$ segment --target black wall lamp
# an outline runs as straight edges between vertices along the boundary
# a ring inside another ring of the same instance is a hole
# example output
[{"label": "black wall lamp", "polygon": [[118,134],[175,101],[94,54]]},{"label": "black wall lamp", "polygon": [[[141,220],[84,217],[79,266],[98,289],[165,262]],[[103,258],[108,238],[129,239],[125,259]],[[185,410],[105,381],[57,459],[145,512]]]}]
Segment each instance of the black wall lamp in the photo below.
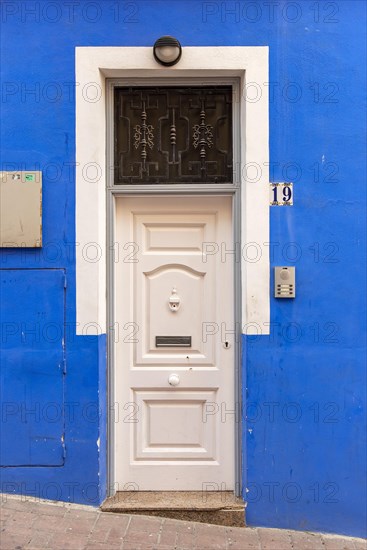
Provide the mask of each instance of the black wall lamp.
[{"label": "black wall lamp", "polygon": [[180,42],[176,38],[169,36],[163,36],[158,39],[155,43],[153,48],[153,52],[155,60],[159,63],[165,66],[172,66],[176,64],[180,59],[182,54],[182,48]]}]

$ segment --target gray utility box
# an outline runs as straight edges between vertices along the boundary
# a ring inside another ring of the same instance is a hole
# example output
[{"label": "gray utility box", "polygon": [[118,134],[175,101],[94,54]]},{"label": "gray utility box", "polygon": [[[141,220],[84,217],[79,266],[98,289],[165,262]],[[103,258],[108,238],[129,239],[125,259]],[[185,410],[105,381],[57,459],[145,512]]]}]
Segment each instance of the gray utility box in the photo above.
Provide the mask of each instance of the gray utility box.
[{"label": "gray utility box", "polygon": [[42,247],[42,172],[38,171],[21,171],[17,172],[7,171],[0,171],[0,247]]}]

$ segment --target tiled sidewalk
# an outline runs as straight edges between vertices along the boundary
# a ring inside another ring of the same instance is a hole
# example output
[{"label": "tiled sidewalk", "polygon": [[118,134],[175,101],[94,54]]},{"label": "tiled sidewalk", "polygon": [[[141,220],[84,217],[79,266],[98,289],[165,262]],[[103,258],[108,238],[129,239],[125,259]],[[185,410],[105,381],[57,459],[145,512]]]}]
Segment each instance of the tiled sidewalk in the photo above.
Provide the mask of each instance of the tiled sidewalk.
[{"label": "tiled sidewalk", "polygon": [[0,546],[1,550],[39,549],[106,550],[234,550],[292,550],[367,550],[366,541],[360,539],[273,529],[233,528],[154,517],[111,514],[80,506],[28,501],[4,495],[1,505],[1,519]]}]

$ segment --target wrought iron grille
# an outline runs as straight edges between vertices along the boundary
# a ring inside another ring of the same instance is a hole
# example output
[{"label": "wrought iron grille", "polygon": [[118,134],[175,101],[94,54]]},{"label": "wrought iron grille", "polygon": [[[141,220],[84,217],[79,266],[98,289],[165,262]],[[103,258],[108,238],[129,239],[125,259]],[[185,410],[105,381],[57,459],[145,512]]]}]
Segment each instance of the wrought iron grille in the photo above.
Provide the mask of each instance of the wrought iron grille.
[{"label": "wrought iron grille", "polygon": [[115,184],[216,183],[233,183],[232,124],[232,90],[229,86],[191,88],[180,87],[152,88],[115,88]]}]

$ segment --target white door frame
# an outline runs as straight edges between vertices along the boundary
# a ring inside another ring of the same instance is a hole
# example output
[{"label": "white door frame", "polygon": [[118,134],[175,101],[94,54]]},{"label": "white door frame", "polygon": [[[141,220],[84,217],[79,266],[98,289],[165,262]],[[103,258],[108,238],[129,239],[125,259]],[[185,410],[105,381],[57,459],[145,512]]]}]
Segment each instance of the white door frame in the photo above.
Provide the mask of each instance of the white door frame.
[{"label": "white door frame", "polygon": [[[85,327],[96,326],[96,333],[107,333],[107,327],[112,327],[106,292],[112,287],[109,244],[113,238],[110,225],[115,193],[131,193],[133,189],[111,189],[112,175],[110,129],[106,132],[108,120],[112,121],[110,114],[111,100],[106,113],[106,102],[112,89],[108,78],[118,79],[118,85],[138,85],[149,76],[149,84],[162,79],[166,85],[174,85],[179,78],[189,83],[205,85],[215,78],[216,83],[237,82],[238,95],[234,99],[234,106],[238,113],[234,120],[238,133],[238,140],[234,142],[235,169],[239,185],[223,186],[180,186],[176,186],[169,192],[206,193],[234,193],[234,241],[240,245],[241,259],[238,266],[235,285],[238,327],[248,334],[268,334],[270,317],[269,272],[269,214],[268,193],[269,171],[268,131],[268,47],[184,47],[182,59],[176,67],[163,68],[154,61],[151,48],[109,47],[77,47],[76,52],[76,294],[77,334],[85,334]],[[236,489],[240,491],[242,466],[241,423],[237,421],[236,454]],[[236,370],[237,402],[242,402],[240,353],[238,345]],[[112,453],[109,451],[108,486],[113,494],[114,487]],[[86,261],[86,249],[92,246],[97,250],[99,261]],[[134,193],[147,193],[146,187],[134,186]],[[111,418],[109,424],[109,445],[114,444],[111,440]],[[109,369],[109,384],[113,383]],[[162,192],[158,185],[154,192]],[[251,246],[256,254],[248,252]],[[168,185],[163,187],[166,194]]]},{"label": "white door frame", "polygon": [[[107,240],[109,244],[107,252],[108,263],[107,310],[108,327],[114,327],[116,322],[116,315],[113,308],[115,283],[114,278],[114,244],[117,240],[114,235],[115,217],[115,201],[117,197],[155,194],[166,195],[233,195],[232,211],[233,243],[240,242],[241,238],[240,229],[241,225],[240,220],[241,211],[240,204],[240,184],[210,184],[134,185],[114,185],[114,171],[110,169],[107,178],[107,203],[108,207],[107,222]],[[232,86],[233,94],[233,165],[239,164],[240,152],[240,116],[239,103],[235,101],[240,89],[240,83],[238,78],[176,78],[174,82],[166,79],[107,79],[107,165],[114,167],[114,91],[115,87],[127,86],[138,87],[146,85],[153,86],[162,86],[176,85],[184,86],[227,85]],[[240,364],[241,356],[241,262],[234,262],[234,324],[236,331],[234,338],[235,346],[234,352],[235,360],[233,371],[235,375],[234,388],[235,386],[234,404],[241,403],[241,371]],[[240,493],[242,464],[241,456],[242,430],[241,415],[236,414],[234,447],[235,492],[238,497]],[[108,410],[113,412],[115,404],[110,401],[115,392],[114,376],[115,360],[115,351],[114,334],[111,330],[108,339],[108,357],[109,389],[108,393],[110,402]],[[114,473],[115,454],[114,449],[115,428],[111,417],[109,424],[108,433],[108,441],[109,487],[111,496],[116,488],[114,482],[115,478]]]}]

